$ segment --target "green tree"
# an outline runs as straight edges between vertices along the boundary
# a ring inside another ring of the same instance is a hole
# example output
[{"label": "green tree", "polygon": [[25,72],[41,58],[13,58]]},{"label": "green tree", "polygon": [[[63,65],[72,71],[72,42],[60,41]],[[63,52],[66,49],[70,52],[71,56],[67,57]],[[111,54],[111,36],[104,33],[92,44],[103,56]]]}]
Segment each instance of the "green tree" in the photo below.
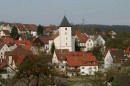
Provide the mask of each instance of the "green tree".
[{"label": "green tree", "polygon": [[80,46],[79,46],[77,41],[75,41],[75,51],[80,51]]},{"label": "green tree", "polygon": [[43,35],[43,31],[44,27],[40,25],[37,27],[37,35]]},{"label": "green tree", "polygon": [[11,37],[16,40],[19,39],[20,34],[19,34],[17,29],[14,25],[13,27],[10,34]]},{"label": "green tree", "polygon": [[51,53],[53,56],[55,49],[55,45],[53,41],[51,48]]},{"label": "green tree", "polygon": [[100,61],[101,59],[102,61],[103,54],[102,56],[101,48],[103,47],[99,46],[95,46],[93,50],[93,54],[98,58],[96,59]]},{"label": "green tree", "polygon": [[[49,55],[48,55],[43,52],[39,52],[39,55],[32,55],[31,53],[27,55],[21,65],[17,67],[17,71],[15,70],[14,70],[16,73],[14,77],[9,81],[12,81],[10,85],[13,86],[17,86],[21,84],[24,84],[24,86],[37,86],[42,85],[40,86],[54,85],[61,86],[57,84],[60,84],[54,81],[56,80],[55,77],[56,76],[60,77],[59,76],[59,73],[54,69],[56,68],[52,66],[54,65],[49,64],[48,61]],[[63,84],[62,86],[64,86]]]}]

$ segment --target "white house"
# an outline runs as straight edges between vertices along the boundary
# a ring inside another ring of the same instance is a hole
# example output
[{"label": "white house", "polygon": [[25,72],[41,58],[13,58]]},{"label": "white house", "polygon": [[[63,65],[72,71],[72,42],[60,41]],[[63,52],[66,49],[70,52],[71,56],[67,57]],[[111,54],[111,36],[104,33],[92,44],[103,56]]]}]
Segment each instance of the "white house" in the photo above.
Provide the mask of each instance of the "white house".
[{"label": "white house", "polygon": [[96,45],[103,46],[105,45],[105,40],[98,34],[96,35],[95,35],[93,39],[95,47]]},{"label": "white house", "polygon": [[[53,43],[54,42],[56,50],[57,49],[69,49],[69,51],[75,51],[75,40],[73,36],[72,37],[72,32],[71,27],[66,17],[64,15],[64,17],[61,23],[57,33],[51,38],[53,39],[49,41],[53,41],[48,43]],[[50,46],[53,44],[49,44]]]},{"label": "white house", "polygon": [[94,46],[94,42],[92,38],[87,35],[86,33],[82,33],[78,31],[77,31],[75,35],[76,41],[78,42],[78,46],[80,46],[81,50],[84,51],[91,51],[92,50]]},{"label": "white house", "polygon": [[11,51],[9,47],[5,44],[2,44],[1,42],[0,47],[0,59],[3,60],[1,59],[6,59],[5,54],[5,52],[10,51]]},{"label": "white house", "polygon": [[52,62],[59,71],[64,72],[66,71],[66,53],[70,51],[67,49],[56,49],[53,55]]},{"label": "white house", "polygon": [[120,66],[128,57],[125,55],[123,50],[113,49],[106,51],[106,53],[104,59],[104,68],[107,69],[113,66]]}]

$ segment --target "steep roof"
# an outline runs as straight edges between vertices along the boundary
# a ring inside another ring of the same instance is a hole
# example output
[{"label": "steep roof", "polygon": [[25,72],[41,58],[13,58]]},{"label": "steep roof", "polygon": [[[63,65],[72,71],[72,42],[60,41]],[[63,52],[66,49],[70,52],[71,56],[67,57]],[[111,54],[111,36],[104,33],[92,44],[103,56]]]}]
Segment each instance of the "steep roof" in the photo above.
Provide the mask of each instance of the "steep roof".
[{"label": "steep roof", "polygon": [[77,37],[79,42],[82,43],[86,43],[86,41],[90,38],[86,36],[88,35],[84,33],[82,33],[79,31],[78,30],[75,34]]},{"label": "steep roof", "polygon": [[10,35],[10,32],[7,30],[3,30],[3,31],[5,34],[6,35]]},{"label": "steep roof", "polygon": [[66,17],[65,15],[60,25],[60,27],[71,27],[71,26]]},{"label": "steep roof", "polygon": [[124,56],[124,51],[122,50],[111,50],[110,52],[114,60],[115,59],[127,59],[127,56]]},{"label": "steep roof", "polygon": [[15,41],[11,38],[0,38],[0,42],[3,43],[8,44],[6,45],[10,44],[13,44],[14,42]]},{"label": "steep roof", "polygon": [[16,40],[14,41],[17,46],[23,44],[28,45],[32,45],[32,43],[28,40]]},{"label": "steep roof", "polygon": [[66,57],[66,52],[70,52],[69,51],[68,49],[56,49],[55,52],[57,57],[59,61],[65,61]]}]

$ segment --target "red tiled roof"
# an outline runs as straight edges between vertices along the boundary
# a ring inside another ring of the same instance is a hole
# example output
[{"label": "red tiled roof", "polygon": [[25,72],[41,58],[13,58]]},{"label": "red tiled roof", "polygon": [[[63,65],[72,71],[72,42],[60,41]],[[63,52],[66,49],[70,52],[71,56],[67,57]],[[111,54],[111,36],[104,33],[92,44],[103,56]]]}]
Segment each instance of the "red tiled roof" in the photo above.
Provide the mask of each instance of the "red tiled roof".
[{"label": "red tiled roof", "polygon": [[98,63],[95,56],[92,55],[88,56],[90,55],[86,56],[67,56],[67,62],[68,66],[97,66],[98,64]]},{"label": "red tiled roof", "polygon": [[43,35],[45,36],[40,35],[40,36],[35,39],[35,40],[40,39],[43,44],[48,44],[50,39],[50,36]]},{"label": "red tiled roof", "polygon": [[86,36],[88,35],[84,33],[81,33],[79,30],[78,32],[77,30],[76,35],[80,43],[86,43],[86,41],[90,38]]},{"label": "red tiled roof", "polygon": [[18,29],[23,31],[27,29],[24,25],[25,24],[16,23],[14,24],[17,29],[18,27]]},{"label": "red tiled roof", "polygon": [[12,56],[14,61],[14,62],[16,66],[18,66],[22,63],[25,58],[25,55],[14,55]]},{"label": "red tiled roof", "polygon": [[36,31],[37,30],[37,26],[34,24],[24,24],[24,26],[28,29],[26,30],[31,30]]},{"label": "red tiled roof", "polygon": [[32,43],[28,40],[16,40],[14,41],[17,46],[23,44],[28,45],[32,45]]},{"label": "red tiled roof", "polygon": [[13,44],[14,42],[15,41],[11,38],[0,38],[0,42],[4,43],[8,45],[9,44]]},{"label": "red tiled roof", "polygon": [[129,45],[125,51],[125,54],[130,54],[130,47]]},{"label": "red tiled roof", "polygon": [[67,49],[56,49],[55,52],[57,57],[59,61],[65,61],[66,57],[65,55],[67,54],[65,53],[70,51]]},{"label": "red tiled roof", "polygon": [[27,51],[29,51],[32,45],[25,45],[23,46],[22,47]]}]

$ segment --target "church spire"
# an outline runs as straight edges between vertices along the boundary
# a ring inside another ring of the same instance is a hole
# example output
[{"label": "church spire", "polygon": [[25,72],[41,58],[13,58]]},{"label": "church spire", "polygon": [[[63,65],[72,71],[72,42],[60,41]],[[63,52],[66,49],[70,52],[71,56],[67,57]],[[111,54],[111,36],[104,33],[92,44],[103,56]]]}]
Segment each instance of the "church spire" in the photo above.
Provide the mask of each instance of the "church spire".
[{"label": "church spire", "polygon": [[66,17],[65,15],[60,25],[60,27],[71,27],[71,26]]}]

